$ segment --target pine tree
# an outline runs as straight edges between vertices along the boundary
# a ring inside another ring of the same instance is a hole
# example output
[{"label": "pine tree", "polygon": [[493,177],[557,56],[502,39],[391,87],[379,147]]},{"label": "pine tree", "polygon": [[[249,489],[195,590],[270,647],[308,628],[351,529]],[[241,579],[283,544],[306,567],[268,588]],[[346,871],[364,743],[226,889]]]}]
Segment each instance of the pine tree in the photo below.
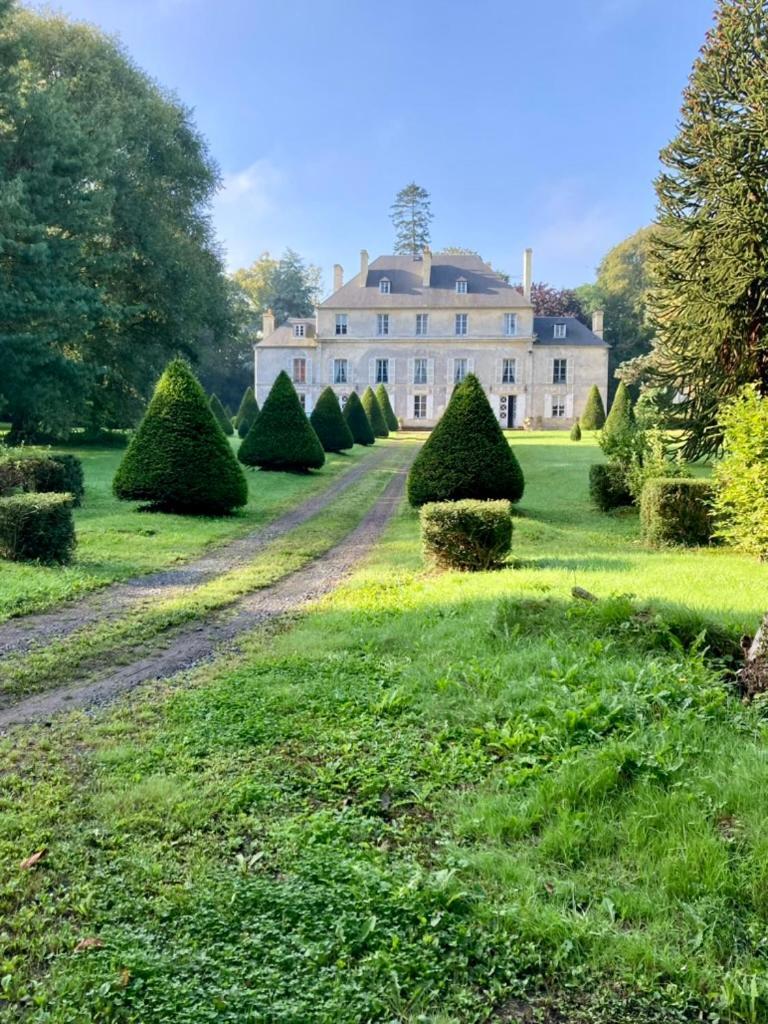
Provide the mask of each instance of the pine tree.
[{"label": "pine tree", "polygon": [[349,396],[344,409],[344,416],[356,444],[367,446],[374,444],[375,436],[370,422],[357,393],[353,391]]},{"label": "pine tree", "polygon": [[258,416],[243,441],[238,452],[238,459],[244,464],[268,469],[291,470],[304,470],[321,468],[325,461],[323,448],[299,401],[298,396],[288,375],[281,370]]},{"label": "pine tree", "polygon": [[244,395],[236,418],[236,426],[239,437],[243,440],[252,427],[259,412],[259,407],[251,387],[248,387]]},{"label": "pine tree", "polygon": [[580,441],[582,438],[582,434],[580,426],[577,420],[573,425],[569,435],[571,441]]},{"label": "pine tree", "polygon": [[430,232],[429,225],[432,218],[429,193],[423,188],[413,182],[398,192],[391,210],[391,217],[396,233],[394,253],[420,255],[430,241]]},{"label": "pine tree", "polygon": [[760,396],[768,396],[768,198],[768,130],[765,113],[768,103],[766,48],[768,44],[768,8],[762,0],[718,0],[715,26],[708,34],[684,94],[678,136],[660,154],[665,169],[656,180],[659,229],[652,244],[650,267],[654,285],[650,301],[650,320],[657,333],[653,351],[645,363],[645,380],[664,390],[671,424],[684,429],[684,452],[689,458],[713,451],[720,445],[719,407],[749,383],[756,383]]},{"label": "pine tree", "polygon": [[584,410],[580,418],[580,425],[582,429],[589,430],[599,430],[605,425],[605,410],[601,394],[597,385],[593,385],[588,395]]},{"label": "pine tree", "polygon": [[326,387],[320,395],[310,417],[310,421],[323,447],[326,452],[337,452],[352,448],[354,444],[354,439],[348,424],[343,415],[337,396],[331,387]]},{"label": "pine tree", "polygon": [[213,394],[210,399],[210,409],[226,436],[233,436],[234,430],[231,419],[227,414],[226,410],[217,395]]},{"label": "pine tree", "polygon": [[385,419],[389,432],[395,432],[399,430],[399,424],[396,416],[392,408],[386,388],[384,384],[380,383],[376,389],[376,396],[380,407]]},{"label": "pine tree", "polygon": [[121,499],[146,501],[159,510],[213,515],[226,513],[247,503],[248,489],[244,475],[218,422],[213,415],[201,386],[184,360],[174,360],[168,366],[158,382],[146,413],[126,451],[113,482],[114,493]]},{"label": "pine tree", "polygon": [[374,433],[375,437],[382,438],[388,437],[389,431],[383,413],[376,396],[372,388],[368,386],[363,393],[361,401]]},{"label": "pine tree", "polygon": [[454,390],[445,412],[415,459],[408,477],[407,489],[409,502],[415,506],[435,501],[450,501],[468,498],[520,500],[525,489],[522,470],[498,423],[480,382],[474,374],[469,374]]}]

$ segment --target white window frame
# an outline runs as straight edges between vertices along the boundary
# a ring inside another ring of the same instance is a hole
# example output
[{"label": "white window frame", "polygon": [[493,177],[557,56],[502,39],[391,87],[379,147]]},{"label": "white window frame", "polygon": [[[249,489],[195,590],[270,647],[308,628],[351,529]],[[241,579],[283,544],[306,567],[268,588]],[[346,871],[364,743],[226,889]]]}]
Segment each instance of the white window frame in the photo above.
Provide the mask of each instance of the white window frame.
[{"label": "white window frame", "polygon": [[305,337],[306,332],[304,324],[293,324],[293,333],[294,337]]},{"label": "white window frame", "polygon": [[429,326],[429,313],[418,313],[416,316],[416,327],[415,332],[416,336],[425,336],[428,334]]},{"label": "white window frame", "polygon": [[418,420],[427,419],[427,411],[428,403],[426,394],[413,395],[413,419]]},{"label": "white window frame", "polygon": [[468,290],[468,284],[467,279],[463,277],[459,277],[456,281],[455,289],[457,294],[467,294]]},{"label": "white window frame", "polygon": [[555,324],[553,327],[553,337],[557,339],[562,339],[566,338],[567,334],[567,324],[563,323],[561,324]]},{"label": "white window frame", "polygon": [[[429,378],[429,362],[427,358],[423,357],[416,357],[413,362],[413,383],[416,385],[427,385]],[[418,372],[423,369],[423,373]]]},{"label": "white window frame", "polygon": [[348,384],[348,360],[345,358],[335,358],[333,361],[333,384]]},{"label": "white window frame", "polygon": [[565,418],[567,410],[566,396],[553,396],[551,402],[551,418]]},{"label": "white window frame", "polygon": [[517,313],[504,313],[504,332],[505,336],[512,337],[517,335]]},{"label": "white window frame", "polygon": [[469,368],[469,360],[465,357],[459,357],[453,359],[453,383],[456,384],[461,383],[466,377],[470,371]]},{"label": "white window frame", "polygon": [[389,358],[376,358],[374,368],[374,383],[389,384]]},{"label": "white window frame", "polygon": [[553,358],[552,377],[552,383],[562,385],[568,383],[568,360],[564,357]]},{"label": "white window frame", "polygon": [[455,336],[467,336],[468,332],[468,313],[456,313],[455,316],[454,328]]},{"label": "white window frame", "polygon": [[391,290],[391,283],[389,278],[384,277],[379,280],[379,290],[381,294],[390,294]]},{"label": "white window frame", "polygon": [[389,322],[390,318],[388,313],[377,313],[377,336],[389,336]]},{"label": "white window frame", "polygon": [[517,358],[504,358],[502,361],[501,384],[517,384]]},{"label": "white window frame", "polygon": [[[294,384],[307,384],[307,361],[306,357],[294,357],[292,361],[292,380]],[[301,373],[297,375],[297,364],[302,367]]]},{"label": "white window frame", "polygon": [[335,334],[338,336],[346,336],[348,333],[348,313],[338,313],[335,318]]}]

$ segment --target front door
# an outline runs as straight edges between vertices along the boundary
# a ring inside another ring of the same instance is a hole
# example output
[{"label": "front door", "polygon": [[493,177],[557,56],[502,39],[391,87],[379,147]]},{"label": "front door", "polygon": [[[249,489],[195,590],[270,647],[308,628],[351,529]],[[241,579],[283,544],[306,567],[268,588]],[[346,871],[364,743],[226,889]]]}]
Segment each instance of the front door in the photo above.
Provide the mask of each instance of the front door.
[{"label": "front door", "polygon": [[507,396],[507,428],[512,428],[515,426],[516,414],[516,396],[512,395]]}]

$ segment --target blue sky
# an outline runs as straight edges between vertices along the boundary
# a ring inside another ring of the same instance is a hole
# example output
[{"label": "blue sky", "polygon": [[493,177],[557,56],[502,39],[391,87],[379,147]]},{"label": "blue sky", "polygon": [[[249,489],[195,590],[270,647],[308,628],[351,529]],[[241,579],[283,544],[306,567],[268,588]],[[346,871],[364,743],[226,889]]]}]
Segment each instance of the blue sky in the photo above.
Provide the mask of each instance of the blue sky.
[{"label": "blue sky", "polygon": [[363,0],[60,0],[60,10],[119,35],[138,64],[192,107],[225,179],[213,213],[232,268],[248,263],[266,249],[277,253],[289,245],[322,268],[328,285],[333,262],[343,263],[347,277],[355,272],[361,247],[375,255],[393,249],[389,208],[397,189],[414,179],[433,195],[433,246],[466,245],[517,277],[524,246],[534,248],[534,278],[562,286],[583,283],[609,248],[652,218],[658,151],[674,133],[682,89],[712,19],[714,0],[390,0],[381,4]]}]

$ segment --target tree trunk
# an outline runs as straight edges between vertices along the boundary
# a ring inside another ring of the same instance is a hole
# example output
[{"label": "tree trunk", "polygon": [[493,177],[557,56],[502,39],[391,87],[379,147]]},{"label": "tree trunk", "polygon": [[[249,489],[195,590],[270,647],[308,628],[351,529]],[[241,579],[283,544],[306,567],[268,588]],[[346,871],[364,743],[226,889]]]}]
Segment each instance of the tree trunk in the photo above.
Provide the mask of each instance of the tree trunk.
[{"label": "tree trunk", "polygon": [[745,644],[745,664],[738,674],[742,694],[745,700],[750,701],[758,694],[768,691],[768,614],[766,614],[755,636],[747,648]]}]

